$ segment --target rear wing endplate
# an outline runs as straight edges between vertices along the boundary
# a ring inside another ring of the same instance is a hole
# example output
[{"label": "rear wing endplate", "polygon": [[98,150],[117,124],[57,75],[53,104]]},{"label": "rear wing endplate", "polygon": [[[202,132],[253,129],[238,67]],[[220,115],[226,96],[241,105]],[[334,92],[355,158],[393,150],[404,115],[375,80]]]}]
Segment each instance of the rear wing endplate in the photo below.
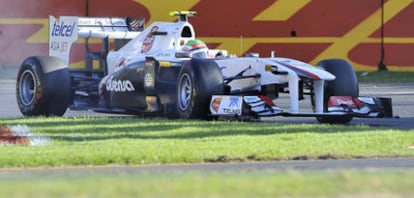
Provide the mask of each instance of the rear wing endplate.
[{"label": "rear wing endplate", "polygon": [[70,50],[73,43],[80,38],[84,38],[88,39],[90,38],[113,39],[132,39],[139,35],[144,30],[145,18],[132,18],[110,17],[86,17],[62,16],[59,21],[54,16],[49,16],[49,55],[60,57],[69,66]]},{"label": "rear wing endplate", "polygon": [[179,21],[186,22],[188,21],[188,17],[190,17],[197,16],[197,12],[195,11],[173,11],[169,13],[171,17],[172,16],[177,16],[179,20]]}]

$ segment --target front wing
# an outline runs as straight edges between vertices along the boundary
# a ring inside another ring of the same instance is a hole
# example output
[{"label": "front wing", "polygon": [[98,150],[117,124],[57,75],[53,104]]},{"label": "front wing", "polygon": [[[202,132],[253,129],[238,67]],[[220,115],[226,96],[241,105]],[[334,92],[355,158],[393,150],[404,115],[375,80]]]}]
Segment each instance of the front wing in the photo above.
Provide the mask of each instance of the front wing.
[{"label": "front wing", "polygon": [[393,117],[391,98],[365,97],[337,96],[333,96],[329,98],[326,110],[326,112],[320,113],[296,113],[286,112],[271,101],[268,97],[259,95],[260,96],[240,96],[218,95],[213,95],[210,104],[210,111],[212,116],[225,116],[236,117],[247,116],[260,117],[283,116],[310,117],[346,116],[372,118],[378,118]]}]

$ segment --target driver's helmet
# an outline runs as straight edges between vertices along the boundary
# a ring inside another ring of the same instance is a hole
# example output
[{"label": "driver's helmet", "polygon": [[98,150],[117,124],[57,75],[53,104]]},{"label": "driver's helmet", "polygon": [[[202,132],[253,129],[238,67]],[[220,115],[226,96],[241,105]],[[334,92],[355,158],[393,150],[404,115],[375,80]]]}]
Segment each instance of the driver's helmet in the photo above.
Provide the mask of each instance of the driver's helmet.
[{"label": "driver's helmet", "polygon": [[196,40],[190,40],[185,43],[182,47],[181,50],[186,53],[189,53],[191,57],[198,58],[207,58],[209,57],[208,52],[208,48],[204,42],[200,40],[194,39]]}]

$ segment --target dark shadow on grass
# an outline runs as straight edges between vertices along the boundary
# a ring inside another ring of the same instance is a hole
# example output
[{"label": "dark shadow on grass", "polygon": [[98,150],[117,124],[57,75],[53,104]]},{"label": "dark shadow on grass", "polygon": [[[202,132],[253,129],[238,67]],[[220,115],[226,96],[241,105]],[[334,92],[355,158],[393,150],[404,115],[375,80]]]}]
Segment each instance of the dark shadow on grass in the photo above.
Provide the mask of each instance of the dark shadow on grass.
[{"label": "dark shadow on grass", "polygon": [[[367,126],[357,126],[361,124],[339,125],[329,125],[314,123],[296,123],[260,122],[217,121],[179,120],[172,120],[160,118],[149,119],[147,118],[125,117],[93,117],[95,118],[60,119],[44,120],[38,119],[34,120],[30,120],[29,127],[45,128],[41,132],[50,138],[55,140],[72,142],[83,141],[94,141],[125,138],[134,139],[196,139],[212,137],[242,135],[254,136],[293,133],[324,133],[328,134],[333,133],[339,133],[371,131],[374,130]],[[17,122],[9,122],[13,124],[21,124],[21,119],[11,119]],[[55,127],[59,128],[58,131]],[[84,129],[84,131],[78,131]]]}]

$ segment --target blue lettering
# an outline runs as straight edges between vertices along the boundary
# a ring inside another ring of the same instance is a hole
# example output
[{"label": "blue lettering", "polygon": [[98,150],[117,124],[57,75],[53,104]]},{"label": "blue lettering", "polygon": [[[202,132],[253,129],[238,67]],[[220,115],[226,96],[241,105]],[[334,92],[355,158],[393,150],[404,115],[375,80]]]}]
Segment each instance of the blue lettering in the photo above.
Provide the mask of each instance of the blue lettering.
[{"label": "blue lettering", "polygon": [[64,21],[63,20],[60,24],[56,22],[53,24],[53,28],[51,32],[51,36],[64,37],[71,37],[75,28],[76,24],[76,22],[73,23],[73,25],[68,25],[64,23]]},{"label": "blue lettering", "polygon": [[239,98],[237,97],[230,97],[230,102],[229,107],[238,107],[239,102]]}]

